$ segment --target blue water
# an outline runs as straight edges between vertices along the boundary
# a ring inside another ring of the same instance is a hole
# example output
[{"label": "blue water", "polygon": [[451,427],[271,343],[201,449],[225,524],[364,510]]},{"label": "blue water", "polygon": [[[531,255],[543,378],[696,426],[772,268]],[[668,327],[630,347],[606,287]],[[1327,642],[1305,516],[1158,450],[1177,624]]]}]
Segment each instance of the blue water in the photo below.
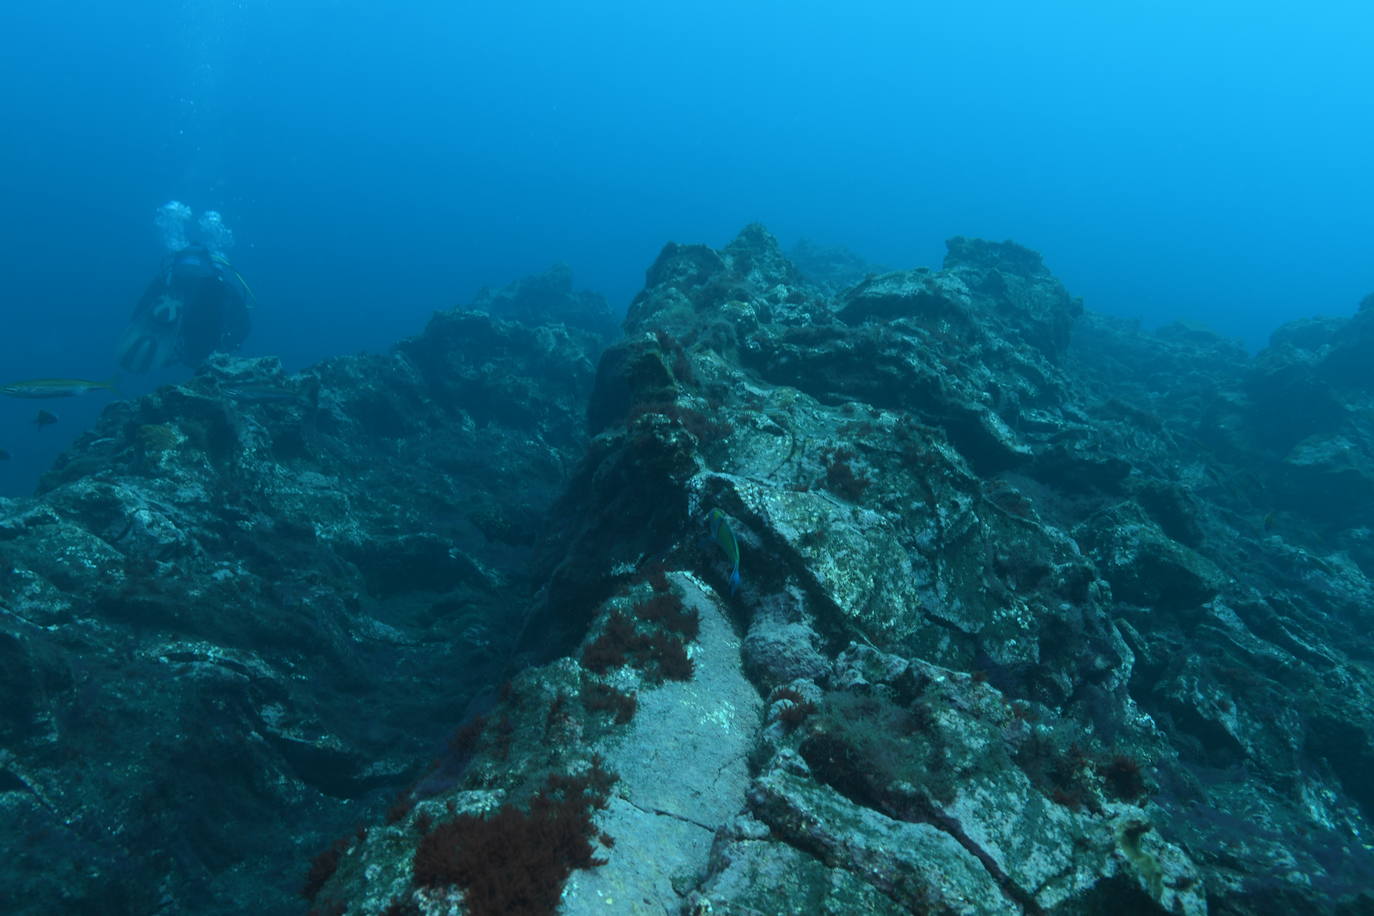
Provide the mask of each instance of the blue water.
[{"label": "blue water", "polygon": [[[110,376],[114,341],[162,255],[152,216],[170,198],[221,212],[239,240],[231,255],[261,301],[245,354],[278,354],[292,370],[331,354],[378,348],[419,329],[428,314],[560,260],[621,308],[666,240],[724,244],[747,221],[761,220],[788,246],[805,236],[895,267],[938,264],[948,235],[1012,238],[1035,249],[1088,308],[1159,323],[1187,317],[1258,348],[1278,323],[1309,314],[1348,314],[1374,286],[1374,7],[1361,3],[1104,3],[720,2],[477,3],[429,0],[400,3],[259,0],[116,3],[4,3],[0,17],[0,381],[45,375]],[[105,396],[57,402],[58,425],[33,429],[34,403],[0,399],[0,496],[27,493],[56,453],[92,422]],[[129,395],[190,373],[171,370],[122,384]]]}]

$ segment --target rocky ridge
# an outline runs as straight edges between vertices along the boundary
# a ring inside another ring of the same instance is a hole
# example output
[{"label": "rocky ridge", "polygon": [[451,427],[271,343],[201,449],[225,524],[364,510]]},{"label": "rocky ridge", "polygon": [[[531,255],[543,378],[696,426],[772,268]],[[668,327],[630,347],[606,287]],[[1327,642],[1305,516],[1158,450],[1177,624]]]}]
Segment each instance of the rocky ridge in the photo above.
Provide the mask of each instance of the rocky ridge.
[{"label": "rocky ridge", "polygon": [[[320,913],[561,912],[1346,913],[1374,908],[1370,609],[1374,313],[1288,325],[1256,359],[1204,330],[1177,325],[1151,333],[1083,311],[1034,253],[1014,244],[952,239],[943,269],[877,273],[840,292],[809,284],[760,226],[723,248],[669,244],[592,375],[596,338],[538,313],[519,289],[494,297],[524,324],[457,310],[387,357],[337,361],[286,379],[269,364],[219,363],[190,384],[114,410],[53,474],[37,502],[12,505],[1,523],[9,687],[28,704],[10,723],[7,802],[29,825],[78,838],[117,867],[103,824],[140,825],[137,843],[162,843],[163,894],[189,908],[188,887],[237,899],[262,851],[233,847],[251,817],[366,823],[315,856],[307,888]],[[70,719],[113,711],[138,728],[132,747],[102,748],[112,769],[85,776],[81,743],[116,727]],[[720,508],[740,545],[742,586],[730,589],[727,562],[703,521]],[[414,767],[436,722],[458,729],[432,765]],[[121,811],[113,795],[124,785],[158,786],[138,811]],[[118,684],[156,684],[176,701],[112,697]],[[512,674],[465,715],[456,703]],[[211,790],[252,807],[205,809]],[[251,400],[264,381],[295,399]],[[73,676],[71,659],[90,656],[100,670]],[[382,816],[375,796],[409,784]],[[168,825],[147,812],[170,809],[190,824]]]},{"label": "rocky ridge", "polygon": [[[527,570],[548,509],[585,449],[582,412],[603,339],[556,323],[530,326],[461,308],[435,316],[423,333],[382,355],[344,356],[288,376],[273,359],[216,358],[190,381],[111,408],[43,480],[35,499],[0,501],[0,740],[4,846],[15,854],[0,875],[7,911],[42,913],[299,913],[304,869],[319,846],[370,817],[432,757],[472,697],[503,673],[516,620],[532,589]],[[544,289],[551,308],[563,308],[556,283]]]}]

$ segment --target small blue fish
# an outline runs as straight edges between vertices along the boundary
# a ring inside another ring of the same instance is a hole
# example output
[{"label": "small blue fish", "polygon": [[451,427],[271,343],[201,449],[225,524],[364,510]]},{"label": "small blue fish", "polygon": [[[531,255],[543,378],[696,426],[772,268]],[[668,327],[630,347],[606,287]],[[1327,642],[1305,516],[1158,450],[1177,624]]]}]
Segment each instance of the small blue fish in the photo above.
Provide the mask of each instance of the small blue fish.
[{"label": "small blue fish", "polygon": [[714,508],[709,513],[707,519],[710,535],[721,547],[732,566],[729,581],[732,596],[740,583],[740,552],[738,543],[728,523],[725,513],[720,508]]}]

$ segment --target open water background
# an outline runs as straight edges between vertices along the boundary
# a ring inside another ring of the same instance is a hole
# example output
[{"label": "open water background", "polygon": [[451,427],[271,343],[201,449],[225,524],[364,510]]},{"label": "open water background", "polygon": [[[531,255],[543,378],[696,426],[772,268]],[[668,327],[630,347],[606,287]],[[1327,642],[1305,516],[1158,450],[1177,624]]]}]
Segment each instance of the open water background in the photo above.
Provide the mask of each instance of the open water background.
[{"label": "open water background", "polygon": [[[1278,323],[1313,314],[1348,314],[1374,286],[1374,6],[1362,3],[838,2],[437,2],[71,0],[0,5],[0,383],[35,376],[109,377],[114,340],[162,255],[152,216],[170,198],[221,212],[238,239],[231,255],[261,301],[246,355],[279,354],[290,370],[330,355],[385,346],[419,329],[428,314],[561,260],[573,265],[578,282],[624,307],[666,240],[724,245],[747,221],[763,221],[787,247],[802,237],[847,247],[893,268],[939,264],[945,238],[960,233],[1032,246],[1088,308],[1158,324],[1184,317],[1259,348]],[[27,494],[58,452],[94,420],[106,396],[45,403],[62,417],[53,428],[33,429],[34,402],[0,400],[0,495]],[[122,383],[128,395],[190,374],[171,370]]]}]

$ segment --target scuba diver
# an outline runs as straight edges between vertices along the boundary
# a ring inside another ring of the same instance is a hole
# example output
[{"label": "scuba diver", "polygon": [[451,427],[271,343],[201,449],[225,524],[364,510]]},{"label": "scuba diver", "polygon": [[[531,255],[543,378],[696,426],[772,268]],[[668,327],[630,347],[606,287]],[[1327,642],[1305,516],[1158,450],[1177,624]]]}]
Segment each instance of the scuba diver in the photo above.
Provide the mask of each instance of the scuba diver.
[{"label": "scuba diver", "polygon": [[198,225],[205,242],[188,243],[185,229],[192,212],[183,204],[173,201],[160,208],[157,223],[170,254],[134,309],[133,316],[118,345],[118,362],[128,372],[143,372],[180,362],[194,368],[213,352],[237,350],[247,336],[250,327],[249,310],[254,297],[251,289],[221,252],[232,244],[232,235],[214,210],[203,214]]}]

